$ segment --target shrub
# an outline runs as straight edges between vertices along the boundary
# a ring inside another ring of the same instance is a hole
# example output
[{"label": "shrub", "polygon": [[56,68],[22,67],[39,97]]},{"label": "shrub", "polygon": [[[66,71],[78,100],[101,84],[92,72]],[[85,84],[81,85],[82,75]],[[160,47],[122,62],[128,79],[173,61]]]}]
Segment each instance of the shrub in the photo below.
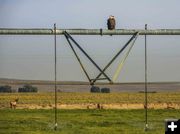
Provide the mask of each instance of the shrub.
[{"label": "shrub", "polygon": [[101,91],[101,93],[110,93],[110,88],[102,88]]},{"label": "shrub", "polygon": [[0,86],[0,92],[7,92],[11,93],[12,91],[11,86],[6,85],[4,86]]},{"label": "shrub", "polygon": [[37,87],[34,87],[28,84],[24,85],[24,87],[18,89],[18,92],[37,92],[38,91]]},{"label": "shrub", "polygon": [[90,91],[93,93],[100,93],[100,88],[96,86],[92,86]]}]

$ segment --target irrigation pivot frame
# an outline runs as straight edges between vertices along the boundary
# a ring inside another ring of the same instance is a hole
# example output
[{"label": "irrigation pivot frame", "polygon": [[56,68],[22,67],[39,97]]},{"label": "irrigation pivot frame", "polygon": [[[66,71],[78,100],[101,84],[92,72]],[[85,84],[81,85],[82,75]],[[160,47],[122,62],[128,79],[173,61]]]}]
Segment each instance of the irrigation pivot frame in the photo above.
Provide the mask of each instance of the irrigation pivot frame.
[{"label": "irrigation pivot frame", "polygon": [[[106,75],[105,71],[111,64],[121,53],[134,39],[134,43],[138,35],[145,35],[145,91],[145,102],[144,106],[145,110],[145,130],[149,129],[148,128],[148,123],[147,116],[148,118],[147,111],[148,107],[147,96],[147,35],[180,35],[180,29],[147,29],[147,25],[145,25],[145,29],[117,29],[113,30],[101,29],[56,29],[56,24],[54,24],[54,28],[52,29],[47,29],[43,28],[43,29],[38,28],[32,29],[28,29],[20,28],[22,29],[14,28],[0,28],[0,35],[54,35],[54,47],[55,53],[54,57],[55,61],[54,67],[55,79],[55,91],[54,89],[55,95],[55,130],[57,130],[57,87],[56,83],[57,77],[57,71],[56,64],[57,60],[56,45],[56,36],[59,35],[64,35],[68,43],[85,74],[91,85],[95,85],[94,84],[97,80],[106,79],[112,84],[112,80]],[[84,50],[75,40],[71,35],[122,35],[133,35],[123,47],[112,59],[102,70],[94,61]],[[71,42],[73,42],[84,54],[95,66],[100,72],[100,73],[95,79],[91,79],[88,74],[84,67]],[[104,77],[106,78],[98,78],[102,75],[106,76]]]},{"label": "irrigation pivot frame", "polygon": [[[113,30],[101,29],[56,29],[56,35],[63,35],[65,31],[72,35],[132,35],[136,33],[137,32],[139,32],[139,35],[180,35],[180,29],[146,29],[148,30],[142,29],[117,29]],[[19,29],[15,28],[0,28],[0,35],[54,35],[55,30],[53,29],[38,28],[28,29],[23,28]]]}]

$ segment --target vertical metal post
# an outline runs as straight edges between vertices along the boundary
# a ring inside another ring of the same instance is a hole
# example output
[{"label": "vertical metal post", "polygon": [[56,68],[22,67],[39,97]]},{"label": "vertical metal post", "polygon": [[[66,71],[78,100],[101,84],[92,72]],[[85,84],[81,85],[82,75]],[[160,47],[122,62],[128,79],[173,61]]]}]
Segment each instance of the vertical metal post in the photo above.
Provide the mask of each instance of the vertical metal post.
[{"label": "vertical metal post", "polygon": [[[147,114],[148,110],[147,112],[148,108],[148,104],[147,100],[148,102],[147,97],[147,36],[145,33],[145,108],[144,106],[145,110],[145,131],[147,131],[148,127],[148,121],[147,116],[148,118]],[[147,24],[145,24],[145,30],[147,30]]]},{"label": "vertical metal post", "polygon": [[54,89],[55,93],[55,125],[54,130],[57,130],[57,64],[56,66],[57,62],[57,58],[56,47],[56,22],[54,25],[54,53],[55,51],[54,55],[55,53],[54,57],[55,61],[54,64],[55,62],[54,67],[54,72],[55,70],[54,74],[55,73],[54,77],[55,75],[55,80],[54,78],[55,82],[54,80],[55,91]]}]

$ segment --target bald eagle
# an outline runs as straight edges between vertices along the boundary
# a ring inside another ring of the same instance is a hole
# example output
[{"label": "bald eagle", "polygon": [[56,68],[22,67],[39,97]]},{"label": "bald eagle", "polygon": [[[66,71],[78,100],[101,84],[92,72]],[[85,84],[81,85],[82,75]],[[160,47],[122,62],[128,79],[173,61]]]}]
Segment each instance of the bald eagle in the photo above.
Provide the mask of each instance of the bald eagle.
[{"label": "bald eagle", "polygon": [[107,26],[109,30],[114,30],[115,28],[116,23],[115,18],[115,17],[111,15],[108,19],[107,22]]}]

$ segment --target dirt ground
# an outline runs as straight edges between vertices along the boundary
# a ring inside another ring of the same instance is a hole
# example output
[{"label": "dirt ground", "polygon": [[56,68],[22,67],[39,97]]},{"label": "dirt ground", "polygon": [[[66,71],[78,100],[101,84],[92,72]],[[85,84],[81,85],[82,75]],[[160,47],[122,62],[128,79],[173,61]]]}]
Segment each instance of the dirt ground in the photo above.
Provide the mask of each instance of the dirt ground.
[{"label": "dirt ground", "polygon": [[[59,109],[144,109],[144,104],[140,103],[129,104],[123,103],[121,104],[99,104],[100,107],[98,107],[98,104],[58,104],[57,107]],[[158,103],[160,104],[156,103],[157,104],[153,103],[149,103],[151,104],[148,104],[148,109],[180,109],[180,104],[174,103]],[[30,104],[18,104],[17,107],[17,109],[54,109],[54,105],[46,105]],[[2,108],[0,109],[7,108],[7,106],[5,107],[0,107]]]}]

